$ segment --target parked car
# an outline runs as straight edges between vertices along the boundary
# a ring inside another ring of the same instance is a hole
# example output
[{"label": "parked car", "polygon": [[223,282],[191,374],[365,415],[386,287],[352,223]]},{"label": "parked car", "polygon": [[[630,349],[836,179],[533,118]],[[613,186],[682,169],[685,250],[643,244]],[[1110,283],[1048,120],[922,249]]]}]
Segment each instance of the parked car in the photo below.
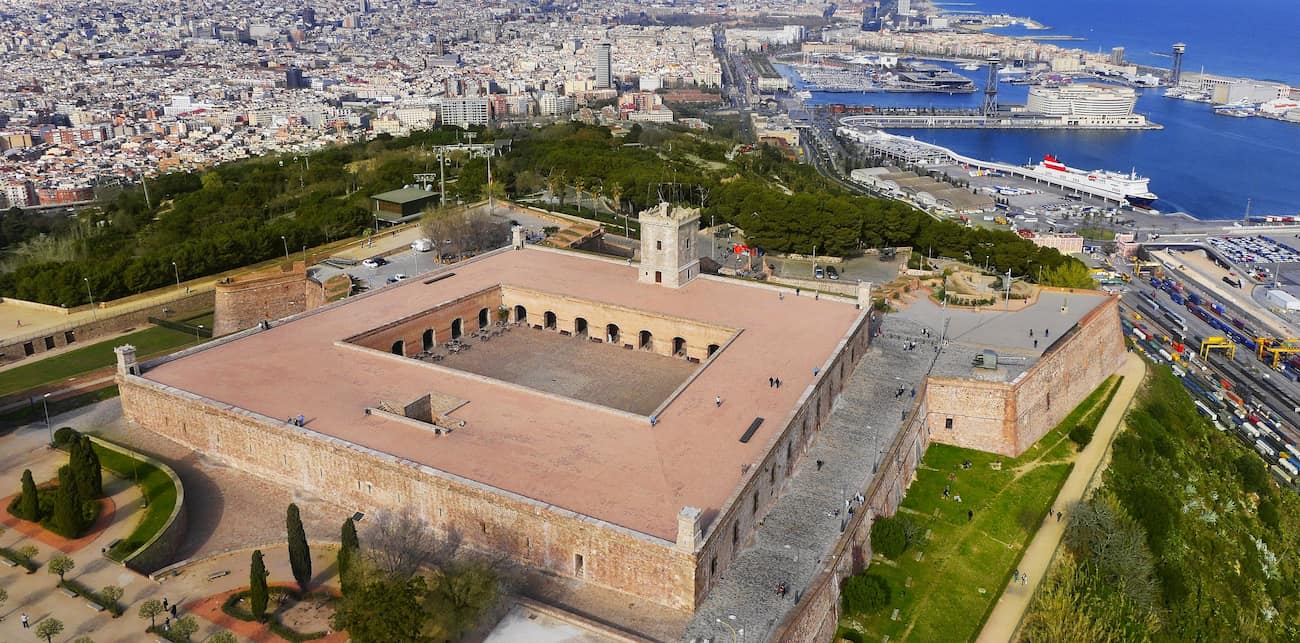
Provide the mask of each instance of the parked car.
[{"label": "parked car", "polygon": [[387,283],[395,283],[407,279],[407,275],[403,273],[398,273],[387,278]]},{"label": "parked car", "polygon": [[388,263],[383,257],[371,257],[362,261],[362,265],[367,268],[377,268]]},{"label": "parked car", "polygon": [[836,280],[840,279],[840,275],[838,271],[832,266],[828,266],[826,269],[826,274],[828,278],[832,280]]},{"label": "parked car", "polygon": [[817,279],[825,279],[826,275],[824,268],[820,266],[814,266],[814,277]]},{"label": "parked car", "polygon": [[418,239],[411,244],[411,249],[418,252],[427,252],[433,249],[433,243],[430,239],[422,238],[423,239]]}]

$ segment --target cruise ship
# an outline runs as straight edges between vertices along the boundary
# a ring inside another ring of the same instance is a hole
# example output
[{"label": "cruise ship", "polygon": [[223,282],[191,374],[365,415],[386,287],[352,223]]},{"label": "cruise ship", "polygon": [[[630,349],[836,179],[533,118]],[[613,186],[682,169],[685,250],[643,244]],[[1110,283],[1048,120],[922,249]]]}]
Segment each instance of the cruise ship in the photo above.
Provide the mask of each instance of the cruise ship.
[{"label": "cruise ship", "polygon": [[1128,174],[1103,170],[1085,171],[1068,167],[1054,156],[1049,154],[1035,166],[1028,167],[1028,175],[1054,185],[1114,201],[1127,203],[1137,208],[1150,210],[1152,204],[1158,197],[1148,190],[1149,178],[1137,176],[1135,171]]}]

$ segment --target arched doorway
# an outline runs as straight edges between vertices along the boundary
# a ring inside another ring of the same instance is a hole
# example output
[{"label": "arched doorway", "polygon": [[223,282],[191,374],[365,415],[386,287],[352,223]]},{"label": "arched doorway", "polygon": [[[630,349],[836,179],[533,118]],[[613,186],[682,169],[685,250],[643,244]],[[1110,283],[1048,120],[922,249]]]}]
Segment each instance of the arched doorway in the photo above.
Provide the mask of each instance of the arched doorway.
[{"label": "arched doorway", "polygon": [[638,338],[638,343],[637,347],[640,349],[653,350],[653,336],[651,332],[647,330],[640,330]]},{"label": "arched doorway", "polygon": [[575,319],[574,328],[574,335],[577,337],[586,337],[588,333],[588,323],[586,319],[580,317]]},{"label": "arched doorway", "polygon": [[707,348],[707,356],[710,357],[714,355],[718,351],[720,347],[718,344],[709,344]]},{"label": "arched doorway", "polygon": [[606,342],[615,344],[620,343],[620,328],[615,324],[607,324],[606,331]]},{"label": "arched doorway", "polygon": [[403,356],[405,355],[404,350],[404,340],[398,340],[392,343],[391,352],[396,355]]},{"label": "arched doorway", "polygon": [[557,327],[557,317],[555,313],[551,311],[546,311],[544,314],[544,328],[548,330],[555,330]]},{"label": "arched doorway", "polygon": [[489,325],[489,311],[486,307],[481,309],[478,313],[478,328],[481,330],[485,328]]},{"label": "arched doorway", "polygon": [[687,356],[686,341],[683,337],[673,337],[673,356],[683,357],[683,358]]},{"label": "arched doorway", "polygon": [[463,322],[461,318],[457,318],[452,321],[451,328],[451,339],[459,339],[463,333]]},{"label": "arched doorway", "polygon": [[430,328],[425,330],[422,335],[422,348],[424,351],[428,351],[432,349],[435,343],[435,335],[434,330]]},{"label": "arched doorway", "polygon": [[516,305],[514,308],[514,312],[515,316],[514,321],[516,322],[527,323],[527,312],[525,307],[521,305]]}]

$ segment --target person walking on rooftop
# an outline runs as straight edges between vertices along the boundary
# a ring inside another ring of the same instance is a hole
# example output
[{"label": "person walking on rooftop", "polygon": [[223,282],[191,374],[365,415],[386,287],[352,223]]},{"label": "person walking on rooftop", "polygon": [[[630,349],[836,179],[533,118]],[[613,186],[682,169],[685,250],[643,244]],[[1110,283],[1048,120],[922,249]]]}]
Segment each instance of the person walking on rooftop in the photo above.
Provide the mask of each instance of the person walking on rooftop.
[{"label": "person walking on rooftop", "polygon": [[720,396],[715,395],[715,406],[720,408],[722,401]]},{"label": "person walking on rooftop", "polygon": [[297,425],[300,427],[305,426],[305,419],[304,415],[300,413],[297,418]]}]

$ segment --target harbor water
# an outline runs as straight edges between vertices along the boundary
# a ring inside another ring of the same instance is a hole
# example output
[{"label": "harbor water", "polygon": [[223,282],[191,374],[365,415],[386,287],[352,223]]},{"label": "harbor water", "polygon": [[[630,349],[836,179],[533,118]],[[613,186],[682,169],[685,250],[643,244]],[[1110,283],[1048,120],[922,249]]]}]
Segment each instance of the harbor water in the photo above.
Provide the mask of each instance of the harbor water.
[{"label": "harbor water", "polygon": [[[950,148],[966,156],[1015,164],[1035,163],[1045,154],[1054,154],[1072,168],[1135,171],[1151,179],[1150,189],[1161,197],[1154,207],[1163,212],[1184,212],[1201,219],[1231,219],[1244,217],[1249,199],[1251,214],[1300,214],[1300,191],[1295,188],[1300,172],[1300,124],[1260,118],[1236,118],[1214,114],[1208,105],[1163,97],[1163,90],[1141,90],[1136,110],[1165,129],[1140,131],[910,129],[891,132]],[[813,92],[809,106],[831,104],[952,108],[979,108],[983,93],[961,95]],[[1000,82],[999,101],[1024,104],[1028,88]]]}]

